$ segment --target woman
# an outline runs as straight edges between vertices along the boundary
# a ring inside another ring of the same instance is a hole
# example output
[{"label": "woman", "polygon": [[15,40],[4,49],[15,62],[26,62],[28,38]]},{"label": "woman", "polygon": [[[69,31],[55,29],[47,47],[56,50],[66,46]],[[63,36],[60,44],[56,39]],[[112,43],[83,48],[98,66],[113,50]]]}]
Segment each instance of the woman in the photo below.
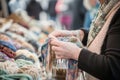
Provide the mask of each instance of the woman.
[{"label": "woman", "polygon": [[[64,58],[78,60],[78,67],[86,72],[99,79],[106,80],[119,80],[120,78],[120,47],[119,43],[120,39],[120,1],[118,0],[99,0],[101,4],[98,14],[94,20],[91,26],[89,34],[89,36],[87,31],[82,29],[81,30],[73,31],[55,31],[49,35],[52,38],[50,44],[53,45],[52,48],[53,51],[55,51],[56,57],[59,58]],[[80,48],[78,47],[74,44],[67,42],[58,41],[55,37],[64,36],[68,36],[72,35],[76,36],[79,32],[80,41],[81,40],[85,46],[87,42],[87,44],[86,48]]]}]

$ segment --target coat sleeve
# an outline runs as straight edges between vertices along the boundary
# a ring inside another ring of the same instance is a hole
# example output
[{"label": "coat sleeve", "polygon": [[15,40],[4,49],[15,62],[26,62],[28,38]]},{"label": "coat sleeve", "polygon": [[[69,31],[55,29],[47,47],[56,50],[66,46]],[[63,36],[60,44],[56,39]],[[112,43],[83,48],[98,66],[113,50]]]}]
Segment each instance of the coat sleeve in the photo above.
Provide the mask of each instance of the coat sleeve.
[{"label": "coat sleeve", "polygon": [[84,37],[82,41],[83,45],[86,46],[87,44],[88,32],[88,30],[83,29],[79,29],[82,30],[84,33]]},{"label": "coat sleeve", "polygon": [[108,31],[105,44],[106,44],[106,48],[103,50],[101,54],[103,55],[98,55],[89,51],[85,49],[81,49],[83,50],[81,51],[78,59],[78,67],[83,70],[92,75],[102,80],[119,80],[120,78],[120,8],[115,15],[110,25],[110,27]]}]

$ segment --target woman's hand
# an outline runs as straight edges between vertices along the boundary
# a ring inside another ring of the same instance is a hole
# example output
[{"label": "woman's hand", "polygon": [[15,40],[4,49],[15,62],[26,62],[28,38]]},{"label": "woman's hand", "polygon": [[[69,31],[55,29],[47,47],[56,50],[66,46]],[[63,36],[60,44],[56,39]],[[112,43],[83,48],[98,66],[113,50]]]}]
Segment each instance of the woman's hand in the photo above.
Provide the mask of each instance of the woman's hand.
[{"label": "woman's hand", "polygon": [[82,42],[82,40],[84,36],[84,32],[81,30],[67,31],[69,30],[55,30],[57,31],[53,31],[49,36],[49,38],[58,37],[64,37],[73,36],[78,37]]},{"label": "woman's hand", "polygon": [[60,58],[64,59],[62,58],[67,59],[71,59],[78,60],[78,57],[80,53],[81,49],[82,48],[80,48],[75,44],[68,42],[66,42],[60,41],[56,39],[52,39],[50,43],[52,45],[52,49],[55,53],[56,54],[56,58]]}]

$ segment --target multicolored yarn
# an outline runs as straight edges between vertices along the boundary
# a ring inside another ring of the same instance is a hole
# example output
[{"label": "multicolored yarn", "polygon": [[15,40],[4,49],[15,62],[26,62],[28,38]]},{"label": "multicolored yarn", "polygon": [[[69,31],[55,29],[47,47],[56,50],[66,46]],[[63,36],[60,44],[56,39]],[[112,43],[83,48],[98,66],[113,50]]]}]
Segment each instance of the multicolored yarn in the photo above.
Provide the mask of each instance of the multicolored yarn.
[{"label": "multicolored yarn", "polygon": [[6,70],[4,70],[0,69],[0,75],[4,75],[8,74]]},{"label": "multicolored yarn", "polygon": [[30,61],[29,61],[22,59],[17,59],[15,62],[17,63],[18,67],[22,67],[28,65],[35,65]]},{"label": "multicolored yarn", "polygon": [[3,70],[7,71],[9,75],[10,74],[14,74],[17,73],[18,69],[19,69],[16,63],[11,61],[6,61],[4,62],[0,62],[0,69]]},{"label": "multicolored yarn", "polygon": [[41,56],[40,56],[42,60],[43,65],[46,66],[47,62],[48,51],[48,47],[49,43],[48,45],[49,40],[47,39],[45,43],[41,46]]},{"label": "multicolored yarn", "polygon": [[16,56],[16,53],[10,49],[2,45],[0,45],[0,52],[1,52],[7,55],[8,57],[13,58]]},{"label": "multicolored yarn", "polygon": [[0,80],[33,80],[31,76],[27,74],[9,74],[5,75],[0,75]]},{"label": "multicolored yarn", "polygon": [[40,67],[40,63],[38,57],[35,53],[31,53],[31,52],[25,49],[21,49],[23,50],[17,50],[16,53],[16,57],[20,55],[23,55],[27,57],[28,58],[30,58],[35,61],[34,65],[35,65],[39,68]]},{"label": "multicolored yarn", "polygon": [[[78,73],[80,73],[77,66],[77,61],[69,59],[69,61],[68,59],[66,63],[66,60],[62,59],[62,61],[61,61],[59,66],[59,61],[58,61],[53,57],[55,56],[53,51],[52,50],[49,45],[49,39],[48,39],[45,44],[41,47],[41,51],[42,55],[43,63],[47,70],[48,69],[50,69],[50,70],[48,70],[48,72],[51,71],[51,70],[52,67],[52,73],[53,76],[51,77],[55,77],[56,75],[56,79],[58,77],[62,77],[62,80],[66,78],[66,80],[70,80],[68,79],[73,80],[77,80],[80,74]],[[58,40],[66,42],[71,42],[75,44],[79,47],[83,47],[82,43],[81,42],[80,40],[75,37],[58,37]],[[63,65],[62,63],[63,61]],[[64,65],[65,64],[67,65]]]},{"label": "multicolored yarn", "polygon": [[25,61],[30,61],[34,63],[36,62],[32,59],[30,58],[29,58],[24,55],[18,55],[20,56],[16,56],[15,59],[15,60],[20,59],[27,60]]},{"label": "multicolored yarn", "polygon": [[8,42],[0,40],[0,45],[4,46],[10,49],[15,52],[17,50],[15,46]]},{"label": "multicolored yarn", "polygon": [[41,80],[40,71],[36,66],[30,65],[26,65],[28,66],[24,66],[19,69],[18,73],[22,73],[31,75],[33,78],[33,80]]},{"label": "multicolored yarn", "polygon": [[1,52],[0,53],[0,62],[3,62],[7,60],[10,60],[10,58],[5,54]]}]

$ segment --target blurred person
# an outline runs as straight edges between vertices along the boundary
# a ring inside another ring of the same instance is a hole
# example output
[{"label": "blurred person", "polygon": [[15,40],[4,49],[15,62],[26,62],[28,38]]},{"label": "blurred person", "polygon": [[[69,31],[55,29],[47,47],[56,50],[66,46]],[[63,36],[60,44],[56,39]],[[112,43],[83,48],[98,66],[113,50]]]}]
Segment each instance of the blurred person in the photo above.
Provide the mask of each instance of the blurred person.
[{"label": "blurred person", "polygon": [[[98,10],[99,4],[97,0],[84,0],[84,2],[87,1],[85,4],[85,6],[87,9],[88,10],[85,15],[84,27],[85,29],[89,29],[90,27],[90,25],[92,21],[96,15],[96,14]],[[89,5],[89,6],[88,7],[88,5]]]},{"label": "blurred person", "polygon": [[43,10],[40,4],[35,0],[31,0],[27,6],[26,10],[28,15],[37,20],[39,20],[39,16],[40,14]]},{"label": "blurred person", "polygon": [[65,29],[70,30],[71,26],[72,19],[73,15],[72,17],[73,11],[74,7],[73,9],[73,4],[74,0],[58,0],[57,4],[56,5],[56,11],[58,15],[58,18],[64,30]]},{"label": "blurred person", "polygon": [[73,17],[71,25],[71,29],[74,30],[79,29],[83,27],[85,17],[86,11],[86,9],[83,4],[83,0],[74,0],[73,5],[73,10],[72,8],[73,12],[72,10],[73,14],[72,12],[73,16]]},{"label": "blurred person", "polygon": [[17,11],[18,10],[26,10],[26,7],[30,0],[10,0],[8,4],[10,8],[10,12],[13,13]]},{"label": "blurred person", "polygon": [[47,11],[49,16],[51,20],[55,21],[56,20],[56,16],[55,5],[56,7],[57,0],[49,0],[48,9]]},{"label": "blurred person", "polygon": [[[89,32],[83,29],[70,31],[61,30],[55,31],[48,36],[51,38],[50,44],[52,45],[52,49],[55,53],[56,54],[56,58],[65,59],[73,59],[77,61],[78,61],[78,68],[90,74],[88,77],[85,78],[88,80],[98,80],[98,79],[102,80],[119,80],[120,78],[120,47],[119,43],[120,39],[120,1],[118,0],[99,0],[101,5],[98,11],[98,13],[94,19],[91,25],[90,31]],[[72,43],[59,41],[56,37],[66,37],[69,36],[74,36],[79,38],[79,40],[81,40],[86,47],[84,48],[80,48],[76,45]],[[97,79],[95,78],[99,78]],[[91,75],[93,76],[90,76]]]}]

